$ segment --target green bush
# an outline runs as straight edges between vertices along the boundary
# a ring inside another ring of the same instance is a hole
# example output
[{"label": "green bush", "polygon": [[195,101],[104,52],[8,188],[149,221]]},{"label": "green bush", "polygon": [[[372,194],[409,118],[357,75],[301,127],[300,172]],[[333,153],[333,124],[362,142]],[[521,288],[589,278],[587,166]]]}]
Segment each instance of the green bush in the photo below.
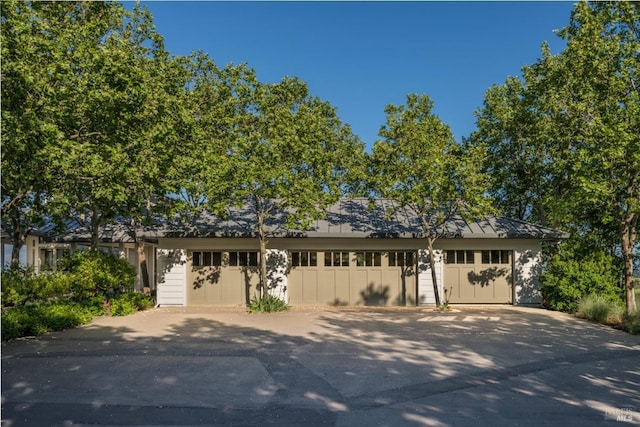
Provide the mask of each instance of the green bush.
[{"label": "green bush", "polygon": [[622,315],[622,307],[619,302],[613,301],[606,296],[594,294],[591,294],[581,298],[578,304],[577,315],[592,321],[600,323],[605,323],[611,320],[616,322],[620,320]]},{"label": "green bush", "polygon": [[73,303],[67,302],[56,302],[47,304],[29,305],[14,307],[3,311],[1,320],[2,334],[2,340],[9,340],[26,336],[36,336],[51,331],[58,331],[71,328],[83,324],[87,323],[92,319],[93,315],[89,309]]},{"label": "green bush", "polygon": [[145,310],[153,307],[154,303],[152,299],[142,294],[131,292],[125,294],[117,295],[110,299],[111,315],[114,316],[124,316],[132,314],[138,311]]},{"label": "green bush", "polygon": [[631,315],[625,313],[622,324],[624,329],[628,332],[632,334],[640,334],[640,311],[638,311]]},{"label": "green bush", "polygon": [[591,239],[574,239],[561,244],[557,252],[547,261],[544,272],[541,277],[542,289],[545,304],[548,308],[573,313],[578,309],[578,303],[582,297],[592,294],[598,294],[617,304],[623,303],[623,293],[620,284],[619,268],[617,268],[617,259],[599,247]]},{"label": "green bush", "polygon": [[12,265],[9,269],[3,272],[1,277],[2,285],[2,305],[6,307],[11,306],[19,306],[36,302],[44,302],[63,297],[69,294],[70,290],[70,283],[68,279],[65,275],[58,272],[45,272],[38,274],[35,273],[32,267],[26,268],[15,265]]},{"label": "green bush", "polygon": [[256,296],[253,297],[248,307],[248,313],[271,312],[280,312],[288,310],[288,305],[284,301],[274,296],[270,295],[265,298],[261,298]]},{"label": "green bush", "polygon": [[135,268],[130,265],[126,259],[122,259],[110,254],[106,254],[99,251],[80,251],[69,257],[63,258],[60,264],[60,269],[65,271],[75,300],[80,301],[85,301],[97,296],[115,293],[129,292],[133,290],[136,274]]}]

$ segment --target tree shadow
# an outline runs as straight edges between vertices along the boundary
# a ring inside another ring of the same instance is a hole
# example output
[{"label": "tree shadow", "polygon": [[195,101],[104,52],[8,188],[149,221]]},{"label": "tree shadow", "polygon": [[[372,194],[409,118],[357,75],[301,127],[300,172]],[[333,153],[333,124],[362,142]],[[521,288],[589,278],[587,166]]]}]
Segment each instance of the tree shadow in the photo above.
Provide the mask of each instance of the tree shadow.
[{"label": "tree shadow", "polygon": [[[540,425],[566,419],[579,426],[603,421],[604,408],[640,407],[640,398],[636,392],[640,374],[609,361],[638,356],[639,339],[565,316],[552,317],[528,311],[521,316],[505,310],[475,310],[466,314],[503,316],[510,313],[509,320],[495,325],[487,322],[419,322],[425,311],[417,309],[375,308],[264,315],[179,308],[155,310],[126,319],[106,318],[85,327],[23,341],[3,343],[3,418],[8,425],[50,425],[118,423],[154,425],[197,423],[245,425],[347,425],[351,424],[428,425],[488,424],[495,425]],[[582,374],[564,378],[562,372],[588,364]]]},{"label": "tree shadow", "polygon": [[370,282],[365,289],[360,292],[360,299],[359,303],[365,306],[386,306],[390,298],[389,294],[390,290],[389,286],[385,286],[380,283],[377,287],[374,282]]},{"label": "tree shadow", "polygon": [[474,271],[470,271],[467,276],[470,284],[474,286],[486,287],[494,285],[496,280],[504,277],[511,284],[511,276],[509,268],[499,268],[495,266],[493,267],[481,269],[479,272]]}]

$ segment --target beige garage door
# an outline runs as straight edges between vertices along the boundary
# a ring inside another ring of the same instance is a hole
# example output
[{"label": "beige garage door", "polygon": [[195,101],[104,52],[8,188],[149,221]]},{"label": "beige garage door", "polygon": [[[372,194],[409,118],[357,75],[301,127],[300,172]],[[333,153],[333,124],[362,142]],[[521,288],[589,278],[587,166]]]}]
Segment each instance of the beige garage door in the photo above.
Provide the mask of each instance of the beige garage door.
[{"label": "beige garage door", "polygon": [[290,252],[291,267],[287,282],[290,301],[291,305],[367,305],[374,306],[397,305],[415,305],[417,284],[416,265],[417,256],[415,252],[395,251],[391,252],[379,251],[324,251],[320,252],[310,251]]},{"label": "beige garage door", "polygon": [[190,251],[188,255],[187,294],[187,305],[246,305],[253,296],[259,282],[258,253],[247,251]]},{"label": "beige garage door", "polygon": [[446,297],[450,303],[512,303],[512,253],[508,250],[447,250],[445,254],[445,260],[443,286],[445,290]]}]

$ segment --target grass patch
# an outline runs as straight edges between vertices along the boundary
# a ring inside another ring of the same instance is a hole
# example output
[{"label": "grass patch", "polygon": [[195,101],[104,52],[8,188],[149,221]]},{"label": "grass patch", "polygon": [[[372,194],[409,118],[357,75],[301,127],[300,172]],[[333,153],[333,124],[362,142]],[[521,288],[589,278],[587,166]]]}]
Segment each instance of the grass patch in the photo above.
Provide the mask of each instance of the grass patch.
[{"label": "grass patch", "polygon": [[610,323],[619,323],[622,317],[623,311],[622,307],[608,297],[596,294],[590,294],[580,299],[578,305],[577,316],[599,323],[605,324]]}]

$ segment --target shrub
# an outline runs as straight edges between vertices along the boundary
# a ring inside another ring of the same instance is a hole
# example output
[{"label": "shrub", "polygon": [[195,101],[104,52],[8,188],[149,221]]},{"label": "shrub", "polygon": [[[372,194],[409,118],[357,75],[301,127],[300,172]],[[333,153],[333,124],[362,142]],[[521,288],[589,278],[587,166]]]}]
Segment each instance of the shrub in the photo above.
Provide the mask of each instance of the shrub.
[{"label": "shrub", "polygon": [[600,323],[605,323],[610,320],[619,321],[622,314],[622,307],[619,302],[613,301],[606,296],[594,294],[589,295],[581,298],[578,304],[577,315],[592,321]]},{"label": "shrub", "polygon": [[616,266],[616,258],[599,248],[589,239],[576,239],[562,243],[557,252],[548,261],[541,279],[542,287],[542,292],[546,306],[552,309],[574,313],[578,308],[578,303],[582,297],[592,294],[598,294],[618,304],[622,303],[623,295],[620,281],[619,270]]},{"label": "shrub", "polygon": [[132,314],[138,311],[145,310],[153,307],[154,303],[152,299],[142,294],[131,292],[115,296],[110,299],[111,313],[112,316],[124,316]]},{"label": "shrub", "polygon": [[288,310],[288,305],[284,301],[274,296],[270,295],[265,298],[261,298],[254,296],[251,301],[248,307],[248,313],[269,312],[279,312]]},{"label": "shrub", "polygon": [[89,309],[73,303],[67,302],[55,302],[47,304],[28,305],[10,308],[4,311],[1,318],[2,336],[2,340],[9,340],[25,336],[36,336],[51,331],[58,331],[70,328],[87,323],[92,319],[93,315]]},{"label": "shrub", "polygon": [[631,315],[625,313],[622,324],[624,329],[628,332],[632,334],[640,334],[640,311],[638,311]]},{"label": "shrub", "polygon": [[1,280],[2,282],[2,306],[20,306],[28,303],[49,301],[56,298],[60,298],[68,294],[70,290],[70,283],[67,277],[63,274],[56,272],[47,272],[36,274],[32,267],[25,268],[13,264],[7,271],[2,272]]},{"label": "shrub", "polygon": [[81,251],[63,259],[60,264],[60,268],[66,272],[75,301],[85,301],[97,296],[115,293],[128,292],[133,289],[136,273],[135,268],[130,265],[126,259],[122,259],[110,254],[106,254],[98,251]]}]

